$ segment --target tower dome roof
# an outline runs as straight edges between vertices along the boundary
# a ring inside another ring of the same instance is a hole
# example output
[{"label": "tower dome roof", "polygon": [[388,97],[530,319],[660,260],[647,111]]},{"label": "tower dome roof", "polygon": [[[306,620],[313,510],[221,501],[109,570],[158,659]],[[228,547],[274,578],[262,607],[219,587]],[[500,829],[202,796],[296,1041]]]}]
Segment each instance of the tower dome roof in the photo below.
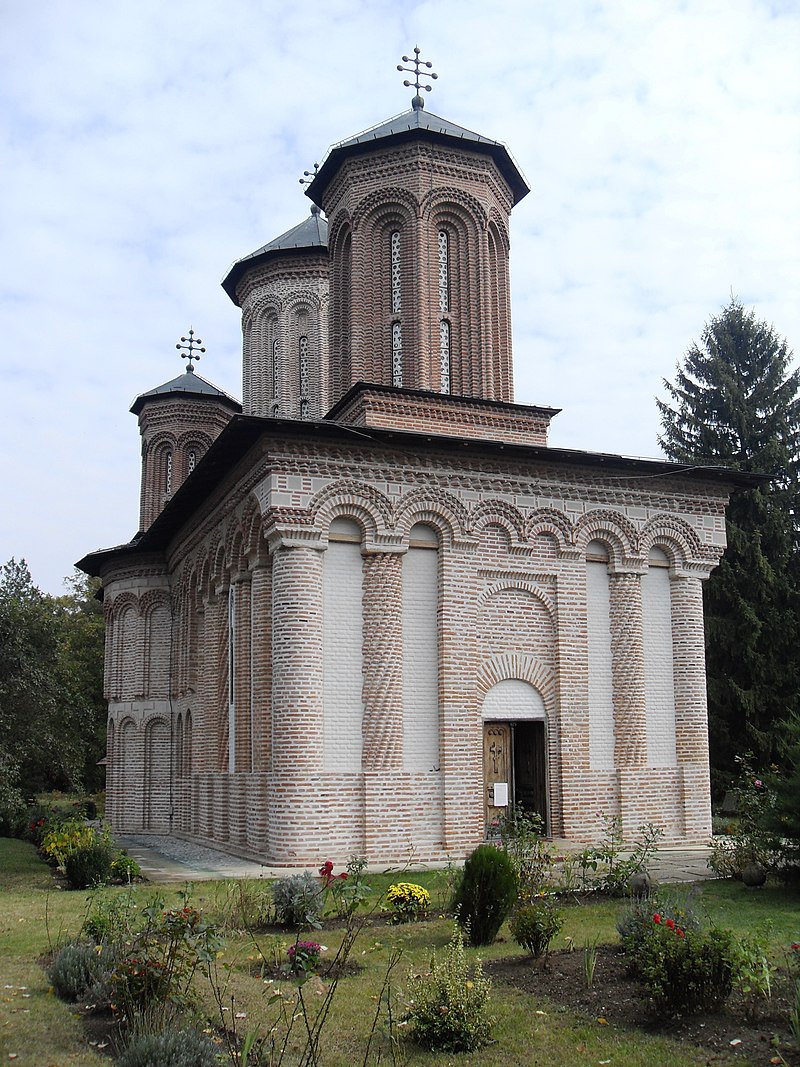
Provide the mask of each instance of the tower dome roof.
[{"label": "tower dome roof", "polygon": [[246,271],[279,255],[286,254],[297,254],[327,252],[328,224],[314,203],[309,217],[255,251],[241,258],[233,264],[222,282],[222,286],[233,302],[236,303],[236,286]]},{"label": "tower dome roof", "polygon": [[388,140],[402,143],[418,139],[453,145],[490,155],[512,190],[515,204],[530,191],[528,184],[506,146],[501,142],[488,138],[426,111],[421,106],[413,108],[332,146],[314,179],[308,186],[306,192],[316,203],[322,202],[326,190],[345,158],[376,148],[385,148]]},{"label": "tower dome roof", "polygon": [[220,401],[237,412],[241,411],[241,405],[235,399],[194,372],[190,364],[184,372],[173,379],[138,396],[129,410],[137,416],[148,401],[168,396],[180,395],[213,399]]}]

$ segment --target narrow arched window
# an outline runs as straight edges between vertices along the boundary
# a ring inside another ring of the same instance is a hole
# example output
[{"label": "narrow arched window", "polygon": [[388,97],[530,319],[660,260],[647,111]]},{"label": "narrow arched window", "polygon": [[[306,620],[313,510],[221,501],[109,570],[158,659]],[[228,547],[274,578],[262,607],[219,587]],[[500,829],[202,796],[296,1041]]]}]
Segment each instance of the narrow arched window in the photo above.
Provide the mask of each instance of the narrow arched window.
[{"label": "narrow arched window", "polygon": [[440,392],[448,395],[451,391],[451,356],[450,325],[448,321],[444,319],[440,321]]},{"label": "narrow arched window", "polygon": [[402,325],[399,318],[402,308],[401,251],[401,236],[400,231],[393,231],[390,238],[391,264],[391,309],[393,318],[391,330],[392,362],[392,384],[397,387],[402,387],[403,381]]},{"label": "narrow arched window", "polygon": [[300,414],[301,418],[307,418],[309,405],[309,340],[307,335],[300,335],[298,345],[298,368],[300,399]]},{"label": "narrow arched window", "polygon": [[447,231],[441,229],[438,233],[438,285],[439,309],[442,314],[449,312],[449,240]]},{"label": "narrow arched window", "polygon": [[279,341],[275,338],[272,344],[272,414],[277,415],[280,407],[279,398],[279,358],[280,354]]},{"label": "narrow arched window", "polygon": [[165,492],[168,496],[172,492],[173,474],[173,458],[171,450],[168,450],[165,455],[165,469],[164,482]]},{"label": "narrow arched window", "polygon": [[391,235],[391,308],[393,314],[400,314],[402,303],[401,278],[401,236],[400,231],[394,231]]},{"label": "narrow arched window", "polygon": [[187,465],[187,471],[189,475],[194,471],[196,464],[197,457],[196,452],[193,448],[188,454]]}]

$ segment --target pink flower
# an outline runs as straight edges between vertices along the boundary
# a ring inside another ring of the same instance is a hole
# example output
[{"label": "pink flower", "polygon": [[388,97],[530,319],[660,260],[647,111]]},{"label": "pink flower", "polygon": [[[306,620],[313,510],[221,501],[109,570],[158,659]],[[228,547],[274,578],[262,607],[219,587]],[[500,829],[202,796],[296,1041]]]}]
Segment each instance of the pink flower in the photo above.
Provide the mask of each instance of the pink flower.
[{"label": "pink flower", "polygon": [[756,788],[760,788],[764,785],[763,784],[762,780],[758,779],[754,779],[754,785]]}]

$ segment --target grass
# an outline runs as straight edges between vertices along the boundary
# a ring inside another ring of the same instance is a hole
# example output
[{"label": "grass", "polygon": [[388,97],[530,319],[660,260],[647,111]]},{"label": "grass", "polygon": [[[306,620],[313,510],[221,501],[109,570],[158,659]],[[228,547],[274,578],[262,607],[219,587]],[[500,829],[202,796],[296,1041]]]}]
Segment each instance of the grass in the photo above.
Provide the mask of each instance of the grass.
[{"label": "grass", "polygon": [[[92,900],[92,893],[58,890],[49,868],[39,859],[32,845],[0,838],[0,1060],[39,1067],[97,1067],[110,1061],[91,1048],[73,1009],[53,996],[41,960],[60,942],[77,934]],[[604,1060],[633,1067],[684,1067],[706,1063],[707,1053],[659,1038],[623,1031],[573,1014],[496,983],[490,1005],[496,1019],[495,1044],[472,1055],[433,1054],[403,1040],[397,1062],[411,1065],[507,1067],[511,1064],[597,1063]],[[452,922],[437,917],[428,923],[389,927],[376,920],[365,926],[356,940],[351,957],[364,970],[341,980],[322,1039],[321,1058],[326,1067],[358,1067],[365,1062],[364,1052],[391,956],[398,951],[403,954],[390,983],[399,1013],[410,968],[426,969],[433,949],[442,950],[451,937]],[[283,958],[293,938],[288,934],[251,936],[230,930],[217,966],[226,1021],[244,1014],[235,1024],[243,1035],[249,1029],[266,1030],[279,1007],[268,1002],[277,988],[293,994],[291,983],[258,977],[259,956]],[[749,893],[737,882],[704,882],[696,905],[719,925],[744,934],[769,919],[775,957],[799,934],[797,896],[777,887]],[[578,948],[590,941],[615,942],[618,902],[599,900],[566,907],[564,927],[555,947],[562,947],[570,937]],[[418,882],[431,892],[435,916],[441,914],[450,889],[447,871],[368,876],[376,895],[397,880]],[[210,915],[217,911],[223,921],[232,920],[231,901],[235,895],[230,883],[205,883],[195,886],[192,901]],[[393,1063],[387,1033],[384,1001],[367,1063]],[[469,949],[469,955],[487,960],[520,953],[504,926],[499,942],[479,952]],[[135,890],[142,903],[156,891],[172,903],[179,887],[143,886]],[[334,955],[343,931],[327,928],[314,935],[327,946],[326,957]],[[246,882],[245,893],[268,895],[266,882]],[[312,1013],[323,1000],[310,986],[305,995]],[[210,988],[200,988],[208,1011],[215,1010]],[[109,889],[102,892],[113,895],[127,890]]]}]

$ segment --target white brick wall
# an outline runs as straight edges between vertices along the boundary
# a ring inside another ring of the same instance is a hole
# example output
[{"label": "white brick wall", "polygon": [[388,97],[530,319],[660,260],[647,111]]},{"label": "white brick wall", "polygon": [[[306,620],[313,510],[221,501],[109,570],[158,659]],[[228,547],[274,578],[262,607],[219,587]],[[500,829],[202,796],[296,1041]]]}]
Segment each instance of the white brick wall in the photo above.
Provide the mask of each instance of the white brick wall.
[{"label": "white brick wall", "polygon": [[403,656],[405,668],[403,674],[404,729],[403,734],[404,768],[408,771],[428,771],[439,765],[438,637],[438,551],[411,547],[403,560]]},{"label": "white brick wall", "polygon": [[647,724],[647,763],[652,766],[674,767],[677,763],[676,751],[675,696],[673,665],[673,637],[672,633],[669,572],[666,568],[651,566],[642,578],[642,598]]},{"label": "white brick wall", "polygon": [[323,640],[324,770],[342,772],[361,772],[362,758],[363,682],[362,643],[362,561],[360,544],[332,542],[324,554],[323,573]]},{"label": "white brick wall", "polygon": [[612,770],[614,766],[614,725],[611,640],[610,633],[610,604],[609,581],[607,563],[588,561],[586,566],[587,586],[589,669],[589,757],[591,770]]},{"label": "white brick wall", "polygon": [[507,679],[497,683],[488,690],[483,702],[482,715],[483,719],[500,720],[528,720],[533,719],[544,720],[546,716],[544,702],[540,693],[530,683],[517,679]]}]

